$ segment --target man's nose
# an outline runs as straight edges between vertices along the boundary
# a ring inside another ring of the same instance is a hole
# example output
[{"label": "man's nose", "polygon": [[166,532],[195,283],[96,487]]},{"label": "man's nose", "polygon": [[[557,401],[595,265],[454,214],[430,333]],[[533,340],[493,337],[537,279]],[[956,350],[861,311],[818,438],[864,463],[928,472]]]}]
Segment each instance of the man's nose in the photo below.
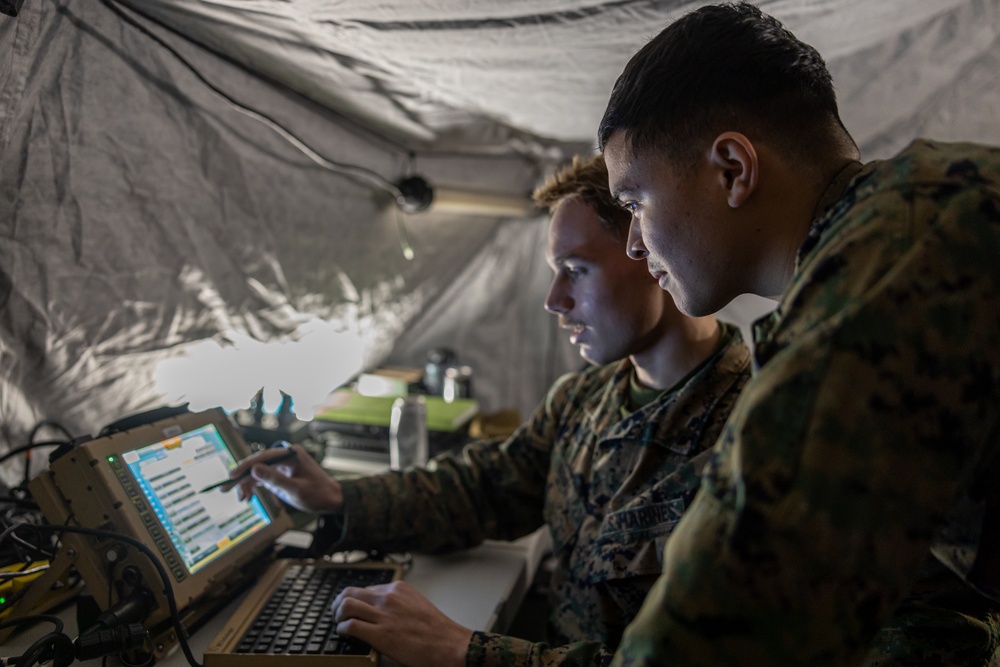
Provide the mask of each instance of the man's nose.
[{"label": "man's nose", "polygon": [[630,258],[636,260],[642,260],[646,259],[649,253],[643,242],[639,224],[634,217],[630,224],[627,241],[626,248],[627,253]]},{"label": "man's nose", "polygon": [[554,314],[563,314],[569,311],[572,307],[572,300],[566,290],[562,288],[560,279],[556,278],[552,282],[544,303],[544,306],[547,311]]}]

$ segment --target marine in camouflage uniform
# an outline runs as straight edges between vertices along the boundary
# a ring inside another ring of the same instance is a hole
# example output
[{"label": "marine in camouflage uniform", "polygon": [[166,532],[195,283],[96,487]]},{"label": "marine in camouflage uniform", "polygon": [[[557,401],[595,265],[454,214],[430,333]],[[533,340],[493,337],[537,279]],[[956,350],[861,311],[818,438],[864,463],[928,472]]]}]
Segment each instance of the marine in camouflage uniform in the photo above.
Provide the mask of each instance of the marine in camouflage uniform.
[{"label": "marine in camouflage uniform", "polygon": [[699,493],[667,545],[664,572],[620,646],[614,665],[1000,665],[1000,293],[1000,148],[918,141],[891,160],[847,167],[827,190],[777,310],[755,327],[755,373],[733,411]]},{"label": "marine in camouflage uniform", "polygon": [[737,328],[724,323],[716,350],[678,384],[632,412],[628,403],[635,372],[628,359],[566,375],[556,382],[530,420],[505,441],[486,441],[467,446],[460,456],[444,455],[433,459],[426,468],[342,481],[345,514],[325,518],[313,548],[409,550],[433,553],[476,546],[485,539],[516,539],[548,523],[558,559],[551,586],[551,637],[556,647],[486,632],[474,632],[468,651],[466,665],[518,665],[605,664],[662,568],[662,547],[698,487],[700,472],[738,394],[749,377],[750,357]]}]

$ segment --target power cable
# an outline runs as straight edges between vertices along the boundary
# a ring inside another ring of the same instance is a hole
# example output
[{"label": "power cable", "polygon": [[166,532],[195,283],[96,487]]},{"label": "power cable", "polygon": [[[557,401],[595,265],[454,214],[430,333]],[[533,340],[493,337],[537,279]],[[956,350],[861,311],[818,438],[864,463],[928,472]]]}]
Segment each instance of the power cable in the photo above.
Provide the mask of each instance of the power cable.
[{"label": "power cable", "polygon": [[20,453],[28,451],[35,448],[47,446],[57,446],[66,444],[70,441],[58,440],[46,440],[19,446],[9,450],[0,455],[0,464],[8,459],[13,457]]},{"label": "power cable", "polygon": [[[44,428],[50,428],[61,431],[65,435],[68,440],[72,440],[73,436],[66,428],[56,421],[46,419],[38,422],[33,428],[28,437],[28,444],[33,446],[25,450],[24,470],[22,484],[23,488],[27,488],[30,478],[30,472],[33,447],[42,445],[35,445],[35,439],[39,432]],[[49,444],[63,444],[62,442],[48,441]]]}]

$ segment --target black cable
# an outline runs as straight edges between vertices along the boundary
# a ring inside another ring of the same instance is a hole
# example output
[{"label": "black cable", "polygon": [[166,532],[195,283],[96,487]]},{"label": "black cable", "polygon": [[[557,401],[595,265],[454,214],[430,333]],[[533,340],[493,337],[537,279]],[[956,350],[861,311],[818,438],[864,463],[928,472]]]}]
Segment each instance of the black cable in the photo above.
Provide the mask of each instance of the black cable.
[{"label": "black cable", "polygon": [[59,631],[46,634],[34,642],[16,661],[17,667],[31,667],[36,664],[52,661],[53,667],[57,665],[53,659],[57,645],[61,645],[64,655],[62,655],[59,664],[66,665],[72,661],[72,643],[68,636]]},{"label": "black cable", "polygon": [[63,633],[64,622],[57,616],[46,614],[37,614],[14,618],[0,623],[0,629],[29,623],[50,622],[54,624],[56,629],[52,632],[46,634],[37,640],[20,656],[15,661],[16,667],[30,667],[40,660],[45,650],[50,648],[50,644],[54,642],[55,638]]},{"label": "black cable", "polygon": [[162,564],[153,552],[142,542],[129,536],[109,531],[71,526],[34,525],[30,524],[18,524],[9,528],[0,534],[0,543],[4,542],[7,536],[19,528],[27,528],[40,532],[47,532],[55,534],[66,532],[104,538],[116,539],[131,545],[146,555],[157,571],[162,582],[170,613],[171,621],[175,629],[180,646],[188,662],[191,667],[202,667],[195,657],[187,640],[187,634],[180,617],[169,576]]},{"label": "black cable", "polygon": [[27,509],[39,509],[38,503],[33,500],[25,498],[20,498],[12,496],[0,496],[0,504],[8,504]]},{"label": "black cable", "polygon": [[[38,554],[50,561],[54,559],[55,554],[45,549],[41,543],[34,544],[15,534],[11,534],[10,536],[17,561],[29,562],[37,559],[31,554]],[[6,531],[6,528],[26,524],[35,525],[22,514],[22,520],[17,522],[11,519],[6,519],[0,520],[0,524]],[[27,548],[30,552],[26,552],[22,547]]]},{"label": "black cable", "polygon": [[138,9],[130,3],[119,0],[100,0],[106,7],[124,21],[169,52],[202,83],[211,90],[229,102],[236,110],[268,127],[321,167],[339,174],[363,178],[391,195],[399,202],[401,194],[396,185],[373,170],[357,165],[330,160],[320,155],[286,128],[268,115],[244,105],[210,81],[189,61],[171,45],[120,9],[117,5],[121,5],[154,24],[169,29],[153,17]]},{"label": "black cable", "polygon": [[11,535],[12,540],[24,547],[26,547],[34,552],[43,556],[50,561],[55,558],[55,554],[45,550],[39,543],[39,545],[33,544],[16,535]]},{"label": "black cable", "polygon": [[40,622],[45,621],[53,623],[56,627],[55,632],[63,632],[63,621],[57,616],[46,614],[38,614],[20,617],[0,622],[0,629],[8,627],[20,625],[32,622]]},{"label": "black cable", "polygon": [[72,440],[74,436],[61,424],[53,420],[46,419],[39,422],[32,430],[27,441],[33,444],[36,434],[43,428],[48,427],[62,432],[68,440]]},{"label": "black cable", "polygon": [[[28,440],[28,445],[33,445],[36,437],[39,431],[46,427],[61,431],[65,435],[68,440],[72,440],[73,436],[64,426],[53,420],[45,419],[40,421],[35,425],[30,433]],[[24,466],[23,483],[23,487],[27,488],[30,478],[31,448],[26,450]]]},{"label": "black cable", "polygon": [[[26,488],[19,486],[11,490],[9,496],[0,497],[0,532],[15,524],[27,523],[36,524],[44,522],[37,503],[28,493]],[[34,544],[24,540],[16,534],[4,544],[0,546],[0,560],[2,564],[13,563],[28,563],[40,560],[52,560],[55,556],[41,544]]]},{"label": "black cable", "polygon": [[[58,446],[60,447],[73,444],[72,437],[66,429],[54,422],[49,422],[45,421],[38,424],[32,431],[30,435],[28,444],[16,447],[9,450],[0,455],[0,463],[1,463],[23,452],[25,453],[24,470],[21,488],[26,490],[30,481],[31,450],[40,447]],[[36,442],[33,441],[40,427],[46,425],[53,425],[59,428],[71,438],[68,440],[48,440]],[[12,502],[16,499],[11,498]]]},{"label": "black cable", "polygon": [[9,450],[0,455],[0,463],[21,453],[36,448],[46,446],[56,446],[68,444],[72,441],[60,440],[47,440],[19,446]]},{"label": "black cable", "polygon": [[106,575],[108,584],[107,589],[107,598],[109,601],[112,599],[113,591],[114,574],[115,562],[108,562],[107,572]]}]

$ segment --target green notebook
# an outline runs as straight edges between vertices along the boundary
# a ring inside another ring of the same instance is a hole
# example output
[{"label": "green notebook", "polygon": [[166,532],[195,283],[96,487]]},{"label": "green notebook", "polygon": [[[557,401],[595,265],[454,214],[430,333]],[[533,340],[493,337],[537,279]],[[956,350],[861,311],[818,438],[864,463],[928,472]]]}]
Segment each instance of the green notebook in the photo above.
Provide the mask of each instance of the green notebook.
[{"label": "green notebook", "polygon": [[[316,420],[389,427],[392,406],[397,397],[391,396],[365,396],[349,389],[335,390],[313,416]],[[426,406],[428,431],[454,432],[465,427],[478,412],[478,404],[474,398],[461,398],[447,403],[441,396],[424,396]]]}]

